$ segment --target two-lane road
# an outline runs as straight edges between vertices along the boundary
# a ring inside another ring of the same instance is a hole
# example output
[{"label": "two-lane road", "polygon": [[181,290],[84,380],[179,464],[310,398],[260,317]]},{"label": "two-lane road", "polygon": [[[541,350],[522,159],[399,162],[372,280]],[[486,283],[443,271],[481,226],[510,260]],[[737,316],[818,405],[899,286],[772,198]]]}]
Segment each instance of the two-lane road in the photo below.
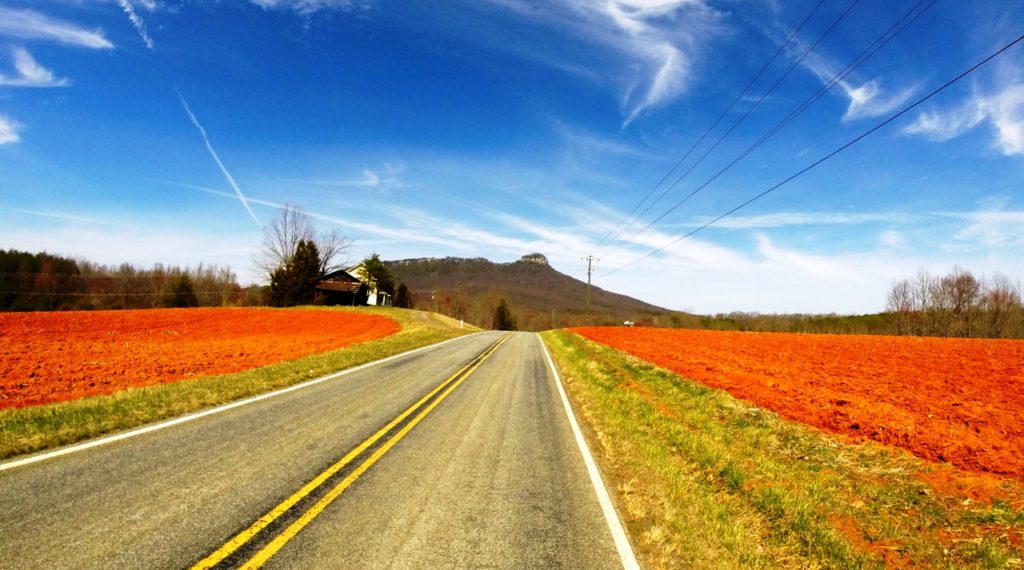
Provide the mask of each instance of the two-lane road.
[{"label": "two-lane road", "polygon": [[181,568],[203,563],[237,567],[254,561],[272,567],[348,568],[525,567],[615,568],[623,566],[573,435],[538,336],[490,332],[473,335],[278,396],[135,437],[40,462],[0,470],[0,567],[16,568]]}]

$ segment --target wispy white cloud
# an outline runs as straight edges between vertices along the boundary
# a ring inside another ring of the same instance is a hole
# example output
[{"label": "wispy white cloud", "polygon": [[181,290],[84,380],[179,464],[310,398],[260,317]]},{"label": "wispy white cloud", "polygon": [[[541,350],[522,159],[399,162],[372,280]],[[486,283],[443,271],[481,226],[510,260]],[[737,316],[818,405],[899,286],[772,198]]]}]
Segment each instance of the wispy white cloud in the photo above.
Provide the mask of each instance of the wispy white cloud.
[{"label": "wispy white cloud", "polygon": [[634,57],[633,64],[642,71],[627,89],[624,99],[626,126],[642,113],[671,101],[685,92],[693,81],[694,67],[702,45],[713,33],[717,25],[718,13],[699,0],[610,0],[603,2],[582,3],[585,7],[614,24],[618,31],[603,38]]},{"label": "wispy white cloud", "polygon": [[[547,251],[576,252],[588,251],[593,246],[593,242],[584,234],[563,227],[549,226],[511,214],[495,212],[491,217],[510,229],[520,233],[524,233],[535,238],[529,248]],[[510,253],[522,252],[522,254],[528,253],[526,243],[517,246],[516,250]]]},{"label": "wispy white cloud", "polygon": [[182,95],[178,93],[182,105],[188,116],[201,135],[206,147],[214,161],[219,168],[240,201],[250,216],[258,226],[262,227],[262,224],[251,208],[247,200],[234,178],[225,166],[212,146],[205,130],[191,110],[189,106]]},{"label": "wispy white cloud", "polygon": [[773,266],[782,267],[794,273],[819,280],[830,281],[845,281],[857,279],[858,269],[833,256],[812,255],[793,249],[788,249],[777,246],[769,236],[760,233],[755,236],[757,245],[756,250],[762,259],[762,263]]},{"label": "wispy white cloud", "polygon": [[957,105],[945,109],[933,108],[921,112],[913,123],[903,128],[903,134],[920,136],[935,142],[943,142],[962,135],[983,123],[988,122],[994,130],[994,146],[1003,154],[1009,156],[1024,156],[1024,79],[1015,79],[997,88],[990,94],[976,92]]},{"label": "wispy white cloud", "polygon": [[0,145],[8,144],[12,144],[20,142],[20,132],[22,128],[20,124],[6,115],[0,114]]},{"label": "wispy white cloud", "polygon": [[1004,155],[1024,155],[1024,82],[1008,86],[999,92],[985,100],[984,108],[997,133],[997,146]]},{"label": "wispy white cloud", "polygon": [[298,179],[290,180],[294,182],[318,186],[359,188],[381,190],[389,190],[403,187],[405,183],[398,177],[403,167],[385,163],[382,169],[363,168],[361,177],[346,177],[335,179],[326,178],[314,179]]},{"label": "wispy white cloud", "polygon": [[[670,260],[674,263],[693,268],[700,267],[706,270],[724,271],[730,268],[745,267],[750,265],[747,256],[738,251],[697,238],[691,238],[673,243],[659,252],[653,259]],[[638,251],[644,252],[661,247],[679,237],[659,231],[648,230],[625,240],[629,247],[622,247],[617,253],[613,247],[610,255],[601,254],[616,267],[636,260]]]},{"label": "wispy white cloud", "polygon": [[[138,14],[129,0],[117,0],[119,4],[129,18],[132,24],[148,49],[152,50],[155,49],[155,45],[148,33],[144,22]],[[149,3],[149,10],[155,9],[155,4]]]},{"label": "wispy white cloud", "polygon": [[[491,0],[491,4],[525,19],[543,24],[555,33],[570,34],[587,43],[601,46],[617,54],[609,70],[602,70],[598,75],[604,80],[615,78],[622,93],[622,105],[625,127],[643,113],[677,99],[689,89],[704,46],[710,38],[720,32],[720,14],[701,0],[558,0],[542,7],[522,0]],[[560,63],[557,67],[577,70],[578,65]]]},{"label": "wispy white cloud", "polygon": [[967,225],[952,236],[955,243],[951,245],[952,249],[977,248],[991,249],[1013,247],[1024,247],[1024,210],[1006,210],[1007,200],[991,199],[980,202],[978,210],[969,212],[945,212],[936,214],[965,221]]},{"label": "wispy white cloud", "polygon": [[[872,79],[859,84],[849,81],[849,74],[843,79],[836,82],[835,78],[841,68],[832,62],[828,57],[816,52],[810,52],[799,64],[809,71],[825,85],[830,85],[834,82],[841,92],[849,101],[847,109],[841,120],[846,121],[883,116],[888,114],[905,104],[920,88],[916,84],[895,89],[884,87],[879,79]],[[792,56],[804,53],[809,47],[804,41],[794,40],[788,53]]]},{"label": "wispy white cloud", "polygon": [[[908,221],[911,216],[899,213],[836,213],[814,212],[780,212],[754,216],[731,216],[716,223],[715,227],[725,229],[757,229],[778,228],[792,226],[821,225],[851,225],[875,223],[899,223]],[[703,225],[705,220],[692,222],[691,226]]]},{"label": "wispy white cloud", "polygon": [[552,120],[553,129],[564,141],[568,149],[575,154],[589,160],[598,161],[611,156],[619,156],[652,160],[664,159],[664,156],[658,156],[648,148],[644,148],[624,142],[622,140],[598,135],[581,128],[573,126],[557,120]]},{"label": "wispy white cloud", "polygon": [[265,9],[273,9],[290,10],[296,13],[304,16],[308,16],[323,10],[342,10],[367,9],[372,4],[367,0],[256,0],[250,0],[250,2]]},{"label": "wispy white cloud", "polygon": [[17,76],[7,76],[0,73],[0,86],[21,87],[62,87],[70,85],[70,80],[63,78],[57,78],[52,72],[41,65],[36,61],[28,50],[22,47],[16,47],[11,50],[12,60]]},{"label": "wispy white cloud", "polygon": [[[432,244],[465,249],[465,245],[445,238],[439,237],[433,228],[428,228],[424,231],[419,231],[396,224],[376,224],[361,220],[354,220],[313,210],[305,209],[306,213],[315,219],[370,235],[379,236],[395,242],[403,243]],[[238,198],[235,194],[192,184],[161,180],[159,182],[175,186],[197,190],[209,194],[232,199]],[[283,207],[284,203],[255,198],[247,200],[252,204],[263,206],[276,209]],[[404,212],[390,208],[390,212],[402,218],[402,224],[407,224],[412,221],[412,216],[405,216]]]},{"label": "wispy white cloud", "polygon": [[25,214],[35,216],[94,225],[100,225],[125,228],[139,228],[136,226],[92,218],[88,218],[71,214],[56,212],[51,212],[13,208],[0,206],[0,210],[16,213]]},{"label": "wispy white cloud", "polygon": [[839,85],[850,99],[849,105],[842,119],[845,121],[884,116],[889,114],[901,107],[919,90],[917,85],[906,87],[895,91],[887,90],[881,86],[879,80],[875,79],[862,84],[856,88],[852,87],[844,81],[839,82]]},{"label": "wispy white cloud", "polygon": [[890,229],[886,230],[879,234],[878,239],[878,245],[881,251],[886,252],[898,252],[907,250],[907,241],[903,234],[899,231]]},{"label": "wispy white cloud", "polygon": [[934,110],[926,110],[919,113],[915,121],[903,129],[903,133],[911,135],[918,135],[935,142],[942,142],[953,139],[978,125],[986,118],[986,114],[976,100],[970,100],[959,107],[941,112]]},{"label": "wispy white cloud", "polygon": [[32,10],[20,10],[0,7],[0,36],[5,36],[23,39],[53,41],[69,45],[94,49],[111,49],[115,46],[106,39],[102,30],[87,30],[75,24],[51,18]]}]

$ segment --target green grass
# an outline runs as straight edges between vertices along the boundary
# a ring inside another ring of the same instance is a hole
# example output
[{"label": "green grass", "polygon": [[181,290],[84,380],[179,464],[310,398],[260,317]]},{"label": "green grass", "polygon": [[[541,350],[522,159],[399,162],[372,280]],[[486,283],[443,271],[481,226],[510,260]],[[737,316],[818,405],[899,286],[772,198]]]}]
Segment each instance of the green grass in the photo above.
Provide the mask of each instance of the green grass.
[{"label": "green grass", "polygon": [[403,330],[392,336],[294,360],[240,372],[123,391],[111,395],[85,398],[74,401],[15,409],[0,410],[0,458],[35,452],[125,430],[281,388],[344,369],[472,332],[471,328],[459,329],[459,322],[436,314],[390,308],[331,308],[383,315],[400,322]]},{"label": "green grass", "polygon": [[1016,481],[1001,481],[998,490],[1005,500],[972,502],[931,489],[920,477],[936,471],[945,476],[958,476],[953,467],[932,465],[901,451],[872,444],[850,445],[804,425],[789,422],[742,401],[566,331],[543,333],[589,436],[643,564],[650,568],[872,568],[913,566],[935,568],[1023,568],[1024,488]]}]

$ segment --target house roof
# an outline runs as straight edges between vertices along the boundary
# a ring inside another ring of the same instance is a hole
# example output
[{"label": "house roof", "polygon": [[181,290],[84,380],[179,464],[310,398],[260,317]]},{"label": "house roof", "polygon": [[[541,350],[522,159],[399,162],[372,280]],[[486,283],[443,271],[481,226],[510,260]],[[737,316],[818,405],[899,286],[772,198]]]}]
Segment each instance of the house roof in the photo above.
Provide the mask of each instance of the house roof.
[{"label": "house roof", "polygon": [[344,270],[339,269],[325,274],[318,283],[316,287],[317,290],[344,292],[356,293],[362,285],[361,281],[356,277]]},{"label": "house roof", "polygon": [[322,281],[317,284],[316,290],[354,293],[358,292],[362,284],[357,281],[353,282],[343,281]]},{"label": "house roof", "polygon": [[321,279],[321,281],[339,281],[358,282],[361,280],[350,272],[343,269],[337,269],[325,274]]}]

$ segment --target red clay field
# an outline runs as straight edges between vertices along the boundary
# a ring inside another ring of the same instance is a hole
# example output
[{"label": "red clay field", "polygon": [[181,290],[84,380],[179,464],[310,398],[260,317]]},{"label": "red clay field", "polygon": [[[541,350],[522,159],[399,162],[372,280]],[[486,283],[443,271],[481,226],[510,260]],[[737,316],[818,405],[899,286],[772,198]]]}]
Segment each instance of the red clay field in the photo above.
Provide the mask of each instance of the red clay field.
[{"label": "red clay field", "polygon": [[210,309],[171,309],[112,311],[18,313],[0,313],[0,409],[36,405],[116,392],[131,387],[139,387],[244,370],[339,348],[397,333],[401,325],[386,317],[338,311],[218,308]]},{"label": "red clay field", "polygon": [[703,384],[729,391],[732,395],[796,421],[860,440],[865,438],[906,449],[928,460],[948,462],[967,470],[1000,474],[1024,479],[1024,341],[904,337],[813,335],[600,327],[572,329],[584,337],[621,350]]}]

